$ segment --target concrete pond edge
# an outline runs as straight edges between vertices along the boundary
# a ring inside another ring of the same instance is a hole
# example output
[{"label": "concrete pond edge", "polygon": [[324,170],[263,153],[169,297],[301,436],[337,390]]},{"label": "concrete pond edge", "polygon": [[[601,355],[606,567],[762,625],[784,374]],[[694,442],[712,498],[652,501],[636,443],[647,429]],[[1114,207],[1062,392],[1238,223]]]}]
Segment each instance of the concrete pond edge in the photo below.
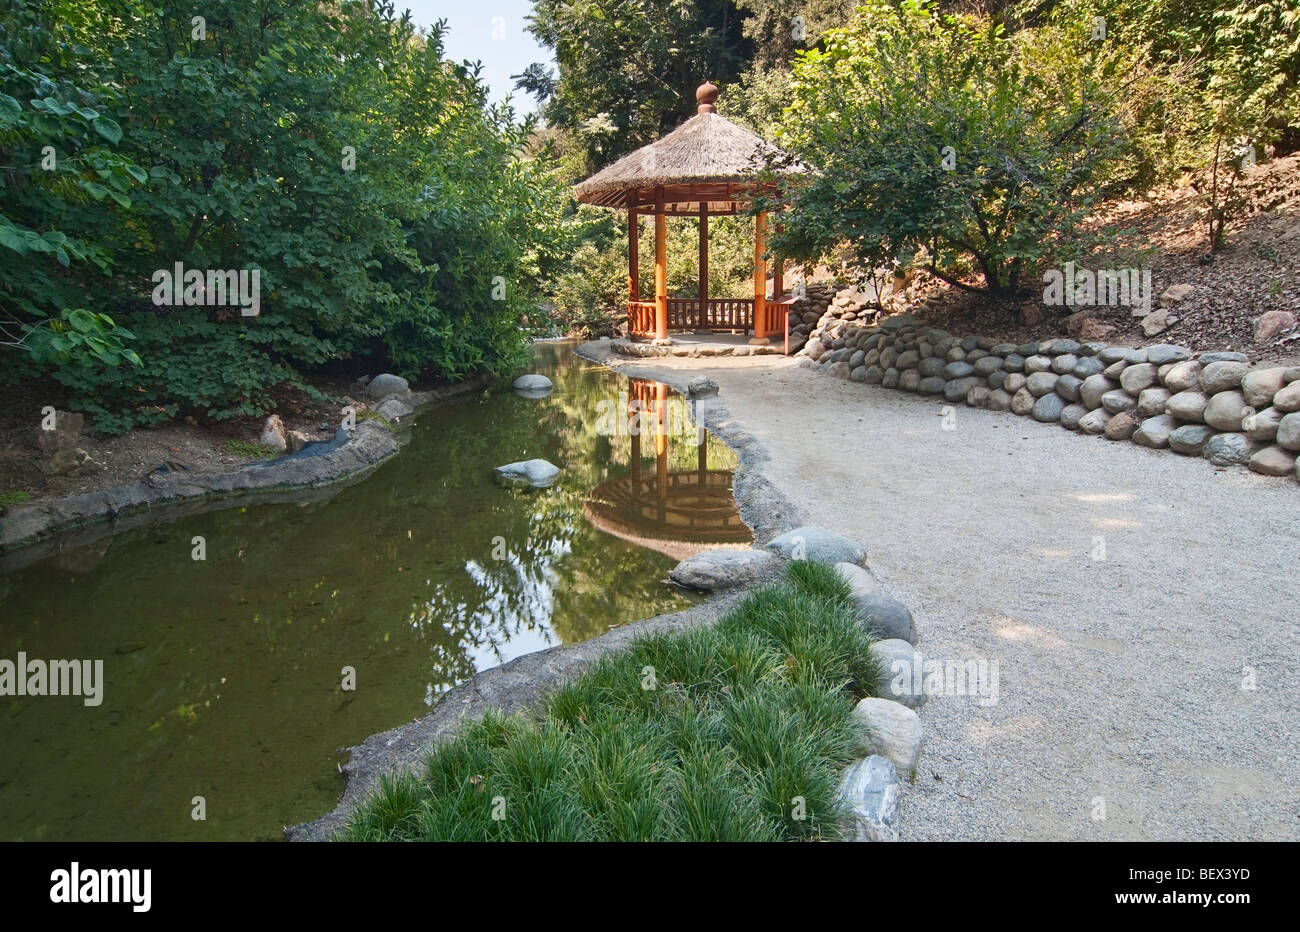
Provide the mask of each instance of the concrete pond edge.
[{"label": "concrete pond edge", "polygon": [[[359,420],[343,444],[316,455],[297,454],[262,463],[247,463],[223,472],[153,476],[125,485],[12,508],[0,519],[0,570],[11,571],[69,548],[159,520],[173,521],[193,514],[235,507],[255,495],[259,503],[298,502],[321,500],[362,479],[399,452],[415,415],[439,404],[463,398],[486,387],[492,379],[482,375],[448,387],[411,393],[399,402],[412,415],[389,427],[367,418]],[[398,396],[378,400],[377,408]]]}]

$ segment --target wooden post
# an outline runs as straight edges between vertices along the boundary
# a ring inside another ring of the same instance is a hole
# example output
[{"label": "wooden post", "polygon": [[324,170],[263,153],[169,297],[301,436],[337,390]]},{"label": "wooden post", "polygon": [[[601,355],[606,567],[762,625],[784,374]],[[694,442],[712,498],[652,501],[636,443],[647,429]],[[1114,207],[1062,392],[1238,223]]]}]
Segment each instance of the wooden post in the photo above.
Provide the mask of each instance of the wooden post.
[{"label": "wooden post", "polygon": [[641,480],[642,470],[641,429],[643,425],[640,413],[642,406],[636,384],[632,383],[626,410],[623,412],[630,436],[631,450],[631,471],[633,480],[637,481]]},{"label": "wooden post", "polygon": [[656,456],[658,496],[661,500],[666,500],[668,481],[668,442],[665,421],[668,387],[665,383],[657,383],[656,408]]},{"label": "wooden post", "polygon": [[761,212],[756,216],[755,231],[754,311],[754,337],[751,343],[762,345],[767,344],[766,295],[766,265],[764,257],[765,247],[765,234],[766,212]]},{"label": "wooden post", "polygon": [[[784,296],[783,263],[780,256],[774,256],[773,283],[773,300],[779,300]],[[781,304],[780,309],[780,315],[783,321],[784,337],[784,354],[789,355],[789,304]],[[775,227],[779,233],[784,228],[778,221]]]},{"label": "wooden post", "polygon": [[629,238],[628,254],[629,258],[629,302],[636,302],[639,297],[639,218],[636,208],[632,206],[629,210],[628,232]]},{"label": "wooden post", "polygon": [[699,329],[706,329],[708,293],[708,234],[709,224],[708,205],[707,201],[701,201],[699,212],[699,308],[697,324]]},{"label": "wooden post", "polygon": [[[774,262],[773,281],[773,295],[774,299],[778,299],[784,294],[783,271],[783,263],[780,256],[775,256],[773,262]],[[782,231],[782,225],[778,222],[775,227],[778,232]]]},{"label": "wooden post", "polygon": [[664,190],[662,186],[657,186],[655,200],[655,297],[656,307],[655,340],[668,340],[668,313],[666,279],[666,219],[664,211]]}]

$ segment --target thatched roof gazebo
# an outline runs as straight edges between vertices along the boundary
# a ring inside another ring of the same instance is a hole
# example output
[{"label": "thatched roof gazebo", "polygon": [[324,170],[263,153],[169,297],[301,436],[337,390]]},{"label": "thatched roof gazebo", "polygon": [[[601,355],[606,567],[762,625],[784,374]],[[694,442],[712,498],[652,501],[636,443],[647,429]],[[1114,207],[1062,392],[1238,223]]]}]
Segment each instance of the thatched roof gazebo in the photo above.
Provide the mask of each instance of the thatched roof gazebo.
[{"label": "thatched roof gazebo", "polygon": [[[629,210],[629,333],[666,343],[670,330],[753,331],[751,343],[768,344],[768,334],[785,331],[788,348],[788,309],[794,298],[784,293],[780,259],[774,265],[772,298],[768,299],[765,248],[767,213],[761,212],[756,216],[754,292],[752,298],[710,298],[708,291],[708,220],[711,215],[735,214],[749,205],[757,194],[778,195],[776,182],[760,178],[767,167],[783,163],[785,174],[800,174],[808,171],[765,140],[717,114],[715,104],[720,90],[709,82],[697,89],[698,113],[664,137],[625,156],[576,186],[577,199],[583,203]],[[667,216],[699,216],[699,298],[667,298],[666,223]],[[638,219],[641,212],[652,213],[655,219],[655,279],[653,300],[643,300],[639,294]]]}]

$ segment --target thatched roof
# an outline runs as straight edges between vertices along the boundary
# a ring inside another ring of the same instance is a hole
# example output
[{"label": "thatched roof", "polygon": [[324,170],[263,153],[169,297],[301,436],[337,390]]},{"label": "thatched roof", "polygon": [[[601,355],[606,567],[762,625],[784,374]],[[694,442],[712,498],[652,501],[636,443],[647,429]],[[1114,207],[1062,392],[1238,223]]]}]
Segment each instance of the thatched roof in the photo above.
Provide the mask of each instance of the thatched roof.
[{"label": "thatched roof", "polygon": [[[625,207],[657,186],[676,189],[665,192],[673,204],[705,202],[725,204],[757,182],[757,175],[770,164],[783,165],[782,173],[799,174],[808,171],[775,146],[714,112],[713,102],[717,95],[717,88],[707,83],[697,91],[700,112],[664,137],[623,157],[576,186],[579,202],[611,207]],[[688,186],[711,186],[693,193]],[[738,185],[734,192],[728,185]]]}]

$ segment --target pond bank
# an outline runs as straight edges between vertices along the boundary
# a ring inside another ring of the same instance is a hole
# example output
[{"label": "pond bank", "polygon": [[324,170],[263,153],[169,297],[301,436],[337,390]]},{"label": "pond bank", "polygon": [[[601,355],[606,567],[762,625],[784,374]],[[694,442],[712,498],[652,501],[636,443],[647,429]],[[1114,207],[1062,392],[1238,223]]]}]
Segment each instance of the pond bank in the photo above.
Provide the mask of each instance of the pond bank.
[{"label": "pond bank", "polygon": [[[331,486],[335,490],[362,478],[399,451],[400,439],[391,429],[371,419],[361,419],[345,441],[318,454],[285,456],[270,462],[246,464],[224,471],[152,476],[130,484],[11,508],[0,520],[0,566],[10,569],[38,560],[63,547],[83,544],[105,535],[152,521],[229,507],[251,495],[269,496],[258,501],[296,501],[295,495]],[[477,376],[452,386],[411,394],[409,405],[419,411],[483,390],[491,379]]]}]

